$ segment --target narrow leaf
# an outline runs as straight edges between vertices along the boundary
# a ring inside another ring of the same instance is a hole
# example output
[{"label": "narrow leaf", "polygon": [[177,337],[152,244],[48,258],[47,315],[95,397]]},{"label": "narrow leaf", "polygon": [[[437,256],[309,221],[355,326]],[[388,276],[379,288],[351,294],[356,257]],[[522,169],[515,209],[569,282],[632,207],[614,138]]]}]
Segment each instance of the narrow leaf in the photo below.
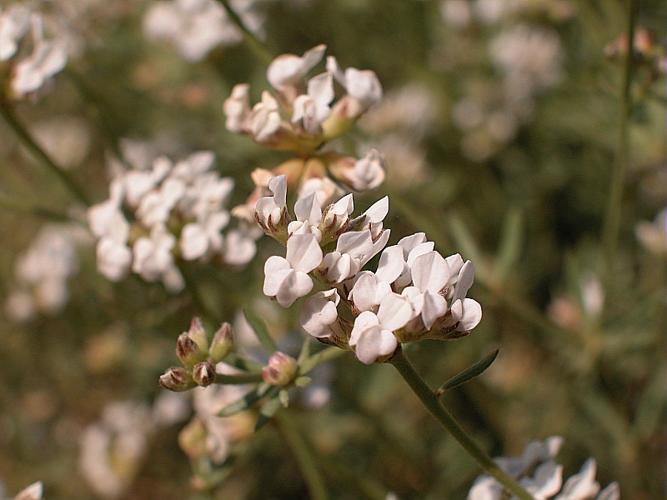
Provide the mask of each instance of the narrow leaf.
[{"label": "narrow leaf", "polygon": [[274,341],[268,331],[265,324],[255,313],[248,309],[244,310],[244,314],[247,320],[262,346],[271,353],[276,351],[277,347]]},{"label": "narrow leaf", "polygon": [[437,389],[436,394],[437,397],[441,397],[446,391],[459,386],[476,377],[483,373],[494,361],[499,353],[499,349],[497,349],[473,365],[454,376],[445,382],[441,387]]},{"label": "narrow leaf", "polygon": [[280,398],[273,398],[265,403],[260,410],[260,414],[255,425],[255,432],[261,429],[275,414],[282,406]]},{"label": "narrow leaf", "polygon": [[522,243],[523,229],[523,217],[521,212],[517,209],[510,209],[507,214],[504,221],[496,262],[496,273],[500,280],[504,279],[517,261],[519,257]]},{"label": "narrow leaf", "polygon": [[[240,399],[226,406],[218,412],[218,416],[225,417],[233,415],[249,408],[254,404],[265,396],[270,395],[275,387],[265,384],[261,384],[255,389],[247,393]],[[272,392],[275,394],[277,390]]]}]

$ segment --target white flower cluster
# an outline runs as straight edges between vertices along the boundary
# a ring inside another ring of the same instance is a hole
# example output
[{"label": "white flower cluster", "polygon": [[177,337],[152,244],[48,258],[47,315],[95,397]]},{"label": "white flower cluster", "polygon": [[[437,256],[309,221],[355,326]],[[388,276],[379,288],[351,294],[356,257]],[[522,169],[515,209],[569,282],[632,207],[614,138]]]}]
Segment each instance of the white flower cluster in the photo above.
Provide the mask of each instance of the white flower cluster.
[{"label": "white flower cluster", "polygon": [[[619,487],[617,483],[611,483],[602,491],[599,483],[595,480],[596,468],[596,462],[592,458],[587,460],[578,473],[567,479],[563,486],[563,466],[556,463],[555,458],[562,445],[563,441],[562,437],[555,436],[542,441],[533,441],[529,443],[520,457],[499,457],[494,460],[502,470],[515,479],[537,500],[546,500],[552,498],[556,500],[616,500],[620,499]],[[500,500],[506,498],[503,488],[492,476],[482,475],[475,482],[468,495],[468,500]]]},{"label": "white flower cluster", "polygon": [[123,170],[117,173],[111,184],[109,199],[89,209],[88,219],[91,230],[97,239],[97,261],[99,272],[112,281],[120,280],[131,270],[150,282],[162,281],[169,290],[178,291],[183,287],[183,278],[177,267],[178,258],[187,261],[214,261],[233,266],[242,266],[252,259],[256,250],[255,241],[261,232],[242,221],[223,236],[222,231],[230,223],[230,214],[225,208],[233,188],[233,179],[221,178],[214,169],[214,155],[210,152],[199,152],[175,163],[165,157],[158,157],[148,168]]},{"label": "white flower cluster", "polygon": [[119,401],[110,403],[104,408],[101,419],[85,428],[81,436],[79,462],[79,468],[83,477],[98,497],[111,499],[120,497],[132,483],[145,458],[152,435],[158,429],[184,420],[190,408],[182,394],[165,392],[156,399],[153,409],[143,404],[130,401]]},{"label": "white flower cluster", "polygon": [[[266,233],[286,243],[286,257],[272,256],[265,263],[264,293],[284,307],[290,307],[297,299],[309,295],[314,286],[313,277],[330,288],[313,294],[305,302],[300,322],[306,332],[324,342],[354,350],[359,360],[367,364],[385,359],[393,354],[399,343],[426,338],[452,338],[465,335],[481,321],[481,305],[465,296],[474,280],[474,267],[470,261],[465,261],[457,254],[444,258],[434,250],[434,243],[427,240],[422,232],[401,239],[397,245],[386,247],[391,231],[382,227],[388,211],[388,198],[382,198],[359,217],[350,218],[354,209],[352,194],[347,195],[322,210],[315,194],[298,199],[295,205],[295,220],[291,219],[286,207],[286,178],[281,176],[272,179],[269,185],[274,196],[261,198],[256,205],[256,218]],[[363,269],[366,264],[382,251],[376,272]],[[339,314],[338,307],[348,307],[350,314]]]},{"label": "white flower cluster", "polygon": [[19,98],[33,94],[39,90],[64,68],[67,62],[67,50],[65,41],[57,37],[47,39],[44,34],[44,19],[40,14],[21,4],[16,4],[0,10],[0,67],[5,63],[11,64],[11,80],[9,86],[12,94]]},{"label": "white flower cluster", "polygon": [[[235,133],[247,134],[260,144],[277,149],[312,152],[322,144],[342,134],[371,106],[382,98],[382,88],[374,72],[349,68],[344,71],[340,68],[335,58],[331,56],[327,58],[326,71],[304,81],[307,75],[323,58],[326,46],[320,45],[299,56],[292,54],[284,54],[276,58],[267,68],[267,79],[277,93],[276,97],[268,91],[263,91],[261,101],[251,108],[249,104],[249,84],[240,84],[235,86],[230,97],[224,103],[227,129]],[[346,94],[335,102],[334,80],[338,82]]]},{"label": "white flower cluster", "polygon": [[542,90],[551,87],[561,79],[562,53],[560,39],[555,31],[545,29],[523,24],[518,24],[510,28],[502,31],[492,40],[490,47],[490,53],[492,61],[502,72],[505,78],[504,83],[508,96],[518,99],[528,99]]},{"label": "white flower cluster", "polygon": [[[232,23],[223,7],[214,0],[170,0],[155,2],[148,10],[144,19],[144,31],[149,38],[160,40],[168,40],[174,45],[182,57],[188,61],[195,62],[204,58],[210,51],[219,46],[228,46],[240,43],[243,39],[242,34],[236,26]],[[246,25],[253,33],[260,32],[264,19],[256,12],[253,0],[231,0],[230,4]]]},{"label": "white flower cluster", "polygon": [[15,269],[17,289],[10,294],[5,305],[6,311],[9,317],[17,321],[24,321],[30,319],[38,312],[52,314],[59,312],[66,305],[69,296],[67,283],[69,278],[76,274],[79,269],[79,259],[76,246],[77,240],[77,234],[73,227],[62,225],[48,225],[41,229],[29,248],[18,258]]}]

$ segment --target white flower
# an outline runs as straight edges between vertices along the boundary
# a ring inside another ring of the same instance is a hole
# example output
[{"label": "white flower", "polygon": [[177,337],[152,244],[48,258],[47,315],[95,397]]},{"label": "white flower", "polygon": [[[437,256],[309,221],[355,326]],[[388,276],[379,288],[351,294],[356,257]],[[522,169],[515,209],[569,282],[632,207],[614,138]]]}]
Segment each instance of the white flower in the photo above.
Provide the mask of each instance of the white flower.
[{"label": "white flower", "polygon": [[59,72],[65,67],[67,60],[67,53],[64,44],[60,41],[47,41],[43,38],[41,17],[33,15],[33,24],[34,45],[32,53],[27,57],[16,64],[14,76],[11,82],[12,90],[16,95],[21,96],[37,91],[53,76]]},{"label": "white flower", "polygon": [[350,216],[354,210],[354,202],[352,194],[347,194],[336,202],[327,206],[322,216],[321,226],[322,230],[334,236],[346,226]]},{"label": "white flower", "polygon": [[371,230],[367,229],[362,231],[351,231],[343,233],[337,241],[336,250],[325,255],[320,268],[323,274],[330,283],[340,283],[356,275],[367,262],[382,250],[388,240],[390,232],[386,230],[382,232],[378,239],[373,241]]},{"label": "white flower", "polygon": [[30,12],[26,7],[19,5],[10,5],[4,12],[0,12],[0,61],[5,61],[12,57],[17,51],[19,41],[23,38],[30,28]]},{"label": "white flower", "polygon": [[345,193],[342,189],[328,177],[313,177],[302,182],[299,192],[299,198],[303,198],[313,193],[317,193],[317,198],[321,206],[326,206],[338,199]]},{"label": "white flower", "polygon": [[383,183],[385,178],[385,173],[384,160],[381,154],[375,149],[371,149],[364,157],[356,161],[351,167],[339,170],[343,181],[347,183],[353,189],[357,191],[364,191],[374,189]]},{"label": "white flower", "polygon": [[333,336],[337,334],[333,327],[338,319],[337,307],[340,301],[340,297],[336,289],[332,289],[325,291],[319,292],[310,297],[304,302],[300,318],[301,327],[309,334],[317,338],[324,338]]},{"label": "white flower", "polygon": [[306,52],[300,57],[293,54],[283,54],[274,59],[267,69],[267,78],[270,84],[277,90],[284,90],[288,87],[297,85],[313,67],[320,62],[326,49],[326,45],[319,45]]},{"label": "white flower", "polygon": [[227,225],[229,221],[229,215],[227,211],[211,212],[203,221],[189,223],[184,226],[180,238],[180,246],[184,260],[195,260],[213,253],[219,253],[223,246],[223,240],[222,231]]},{"label": "white flower", "polygon": [[130,268],[132,260],[132,253],[127,245],[112,238],[106,237],[102,237],[97,244],[96,253],[97,265],[99,272],[111,281],[118,281],[125,277]]},{"label": "white flower", "polygon": [[451,312],[452,318],[458,322],[456,329],[457,331],[468,332],[475,328],[481,320],[482,316],[482,312],[481,305],[473,299],[467,298],[456,300],[451,306]]},{"label": "white flower", "polygon": [[447,302],[441,293],[451,276],[449,267],[445,259],[437,252],[431,251],[416,258],[411,268],[412,281],[414,286],[406,288],[402,293],[409,297],[417,312],[421,314],[421,318],[426,329],[430,329],[436,320],[444,316],[448,310]]},{"label": "white flower", "polygon": [[377,314],[370,311],[362,312],[356,319],[350,336],[349,345],[354,348],[358,359],[365,364],[371,364],[379,358],[390,355],[395,351],[398,344],[393,332],[405,326],[413,316],[413,309],[408,300],[398,294],[390,293],[384,297],[379,306]]},{"label": "white flower", "polygon": [[322,236],[319,226],[322,216],[322,211],[315,192],[306,197],[298,199],[294,208],[297,220],[289,223],[288,228],[288,233],[290,236],[294,234],[306,234],[310,233],[314,235],[319,243]]},{"label": "white flower", "polygon": [[297,125],[307,133],[315,135],[322,132],[321,124],[328,118],[331,113],[330,104],[334,97],[333,80],[332,76],[328,73],[323,73],[309,80],[307,87],[307,94],[303,94],[296,97],[293,105],[294,109],[292,116],[292,123]]},{"label": "white flower", "polygon": [[[188,61],[195,62],[204,58],[207,53],[219,45],[232,45],[238,43],[242,40],[242,35],[221,6],[214,0],[173,0],[156,2],[150,7],[144,19],[144,30],[149,37],[155,39],[165,39],[173,43],[182,57]],[[259,31],[263,20],[253,13],[252,3],[245,0],[231,0],[232,6],[247,26],[254,32]]]},{"label": "white flower", "polygon": [[600,484],[595,480],[596,470],[596,464],[595,460],[591,458],[586,461],[582,467],[579,473],[572,476],[567,480],[561,492],[556,498],[556,500],[585,500],[593,497],[600,491]]},{"label": "white flower", "polygon": [[226,116],[226,129],[237,134],[245,131],[250,114],[249,99],[249,84],[238,84],[233,87],[230,97],[225,100],[223,106],[223,110]]},{"label": "white flower", "polygon": [[273,196],[260,198],[256,203],[255,208],[255,217],[257,221],[264,230],[274,232],[280,229],[279,225],[281,225],[285,222],[286,214],[286,205],[287,187],[286,176],[283,175],[272,178],[269,182],[268,186]]},{"label": "white flower", "polygon": [[392,291],[389,283],[381,279],[378,275],[368,271],[363,271],[356,276],[354,284],[349,294],[348,298],[352,300],[356,308],[360,311],[374,310],[380,304],[384,297]]},{"label": "white flower", "polygon": [[32,484],[20,491],[14,498],[14,500],[41,500],[43,497],[43,485],[41,481]]},{"label": "white flower", "polygon": [[261,236],[261,231],[255,226],[250,226],[244,223],[240,223],[239,227],[231,230],[226,233],[225,240],[223,258],[224,262],[232,266],[243,266],[252,260],[256,253],[256,245],[255,241]]},{"label": "white flower", "polygon": [[151,283],[159,280],[169,273],[174,266],[172,251],[175,245],[175,238],[163,225],[157,225],[151,230],[150,237],[141,237],[134,243],[133,250],[133,261],[132,270]]},{"label": "white flower", "polygon": [[549,461],[538,466],[532,477],[525,478],[520,481],[521,485],[537,500],[545,500],[552,497],[560,490],[562,483],[562,478],[563,466],[557,464],[553,461]]},{"label": "white flower", "polygon": [[286,257],[272,256],[266,261],[264,269],[265,277],[263,290],[265,295],[275,298],[282,307],[290,307],[295,300],[308,294],[312,288],[313,283],[308,273],[315,269],[322,262],[322,251],[316,238],[311,234],[292,235],[288,240]]},{"label": "white flower", "polygon": [[365,110],[382,99],[382,87],[375,73],[370,70],[360,70],[353,68],[348,68],[343,72],[340,68],[335,57],[329,56],[327,59],[327,69],[339,82],[346,90],[348,95],[356,100],[360,105],[363,110]]},{"label": "white flower", "polygon": [[282,122],[279,110],[278,101],[268,92],[264,91],[260,102],[256,104],[253,108],[249,118],[249,128],[252,135],[255,140],[260,143],[270,142],[280,130]]}]

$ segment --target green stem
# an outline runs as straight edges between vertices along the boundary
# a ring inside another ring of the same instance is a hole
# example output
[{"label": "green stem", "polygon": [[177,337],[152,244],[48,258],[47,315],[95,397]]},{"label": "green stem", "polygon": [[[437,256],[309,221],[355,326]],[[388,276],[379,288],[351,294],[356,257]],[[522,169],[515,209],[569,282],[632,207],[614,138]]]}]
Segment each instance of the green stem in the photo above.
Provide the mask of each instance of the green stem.
[{"label": "green stem", "polygon": [[611,180],[610,191],[605,222],[603,237],[606,253],[606,265],[608,275],[613,275],[612,270],[616,256],[622,208],[622,198],[624,181],[629,155],[629,142],[628,133],[630,117],[632,108],[631,87],[633,73],[635,24],[639,8],[639,0],[627,0],[627,41],[620,110],[618,145]]},{"label": "green stem", "polygon": [[239,385],[251,383],[257,383],[262,382],[262,373],[247,373],[235,375],[230,375],[220,374],[216,373],[215,379],[214,383],[219,384],[235,385]]},{"label": "green stem", "polygon": [[305,375],[314,369],[318,365],[338,357],[349,352],[337,347],[328,347],[324,349],[306,359],[301,365],[299,375]]},{"label": "green stem", "polygon": [[63,168],[54,162],[50,157],[37,143],[15,114],[10,103],[5,99],[0,97],[0,113],[9,126],[11,127],[20,141],[33,156],[42,163],[55,175],[77,200],[89,207],[90,202],[86,194],[82,189]]},{"label": "green stem", "polygon": [[217,0],[225,10],[230,19],[238,28],[241,31],[245,41],[255,53],[264,63],[269,64],[274,58],[263,42],[259,40],[256,36],[245,24],[241,18],[231,6],[228,0]]},{"label": "green stem", "polygon": [[314,457],[306,442],[296,428],[289,415],[285,412],[278,412],[274,417],[276,423],[287,444],[291,450],[305,480],[309,491],[311,500],[325,500],[329,499],[326,489],[324,481],[319,470],[316,465]]},{"label": "green stem", "polygon": [[432,390],[415,370],[409,361],[399,349],[390,362],[397,370],[426,408],[458,442],[478,464],[484,470],[493,477],[509,492],[524,500],[533,500],[532,496],[513,479],[503,471],[497,465],[469,436],[440,402]]},{"label": "green stem", "polygon": [[60,212],[39,206],[30,204],[17,200],[2,193],[0,193],[0,207],[3,209],[18,213],[28,214],[35,217],[42,218],[49,221],[57,222],[80,223],[64,212]]}]

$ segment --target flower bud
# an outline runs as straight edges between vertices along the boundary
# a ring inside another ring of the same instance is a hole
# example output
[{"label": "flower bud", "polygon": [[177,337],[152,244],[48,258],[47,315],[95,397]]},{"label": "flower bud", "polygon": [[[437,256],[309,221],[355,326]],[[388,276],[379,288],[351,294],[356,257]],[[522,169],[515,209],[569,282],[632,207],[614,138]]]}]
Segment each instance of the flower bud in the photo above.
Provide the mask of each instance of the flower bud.
[{"label": "flower bud", "polygon": [[205,387],[209,385],[214,382],[215,376],[215,366],[209,361],[205,361],[196,364],[193,368],[192,377],[195,382],[199,385]]},{"label": "flower bud", "polygon": [[176,352],[177,356],[184,366],[191,367],[196,363],[204,359],[205,357],[205,352],[201,350],[197,343],[186,333],[182,333],[177,339],[176,348]]},{"label": "flower bud", "polygon": [[232,327],[228,322],[224,322],[216,332],[211,343],[209,350],[209,356],[214,362],[218,362],[225,358],[231,351],[233,347],[233,334]]},{"label": "flower bud", "polygon": [[266,384],[283,386],[289,384],[294,378],[297,372],[298,365],[296,360],[292,357],[279,351],[271,355],[267,366],[262,369],[262,378]]},{"label": "flower bud", "polygon": [[199,317],[194,317],[191,322],[190,328],[188,332],[188,335],[198,346],[204,352],[208,350],[208,337],[205,330],[202,322]]},{"label": "flower bud", "polygon": [[159,381],[160,386],[168,390],[179,392],[185,391],[194,386],[191,378],[186,370],[181,367],[170,367],[160,376]]}]

